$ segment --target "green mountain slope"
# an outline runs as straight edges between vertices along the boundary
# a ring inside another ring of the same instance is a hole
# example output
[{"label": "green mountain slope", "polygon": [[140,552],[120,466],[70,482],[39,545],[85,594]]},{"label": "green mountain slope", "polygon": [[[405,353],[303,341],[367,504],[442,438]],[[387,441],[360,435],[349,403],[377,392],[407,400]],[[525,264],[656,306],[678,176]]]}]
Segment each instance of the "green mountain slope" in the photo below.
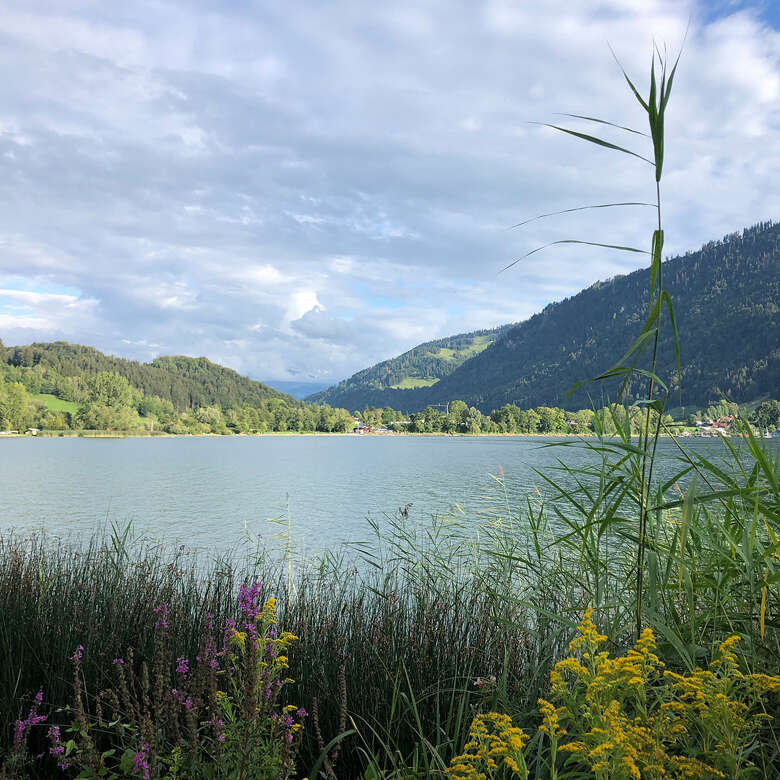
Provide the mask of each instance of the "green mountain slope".
[{"label": "green mountain slope", "polygon": [[335,386],[307,397],[307,402],[332,404],[336,398],[351,398],[369,394],[389,392],[390,397],[395,395],[394,391],[401,391],[401,397],[405,397],[403,392],[411,389],[431,387],[450,374],[466,361],[486,349],[512,326],[507,325],[495,329],[470,332],[424,343],[394,358],[382,362],[359,372]]},{"label": "green mountain slope", "polygon": [[[126,378],[130,384],[145,394],[171,401],[177,411],[216,404],[226,409],[243,404],[256,405],[273,398],[283,399],[289,405],[301,405],[298,401],[263,384],[241,376],[237,372],[213,363],[204,357],[196,358],[173,356],[160,357],[149,363],[142,363],[106,355],[91,347],[61,342],[52,342],[13,347],[0,348],[0,373],[8,374],[10,380],[21,372],[33,371],[40,376],[40,390],[71,400],[77,400],[79,382],[85,378],[106,371],[116,372]],[[30,384],[29,376],[25,383]]]},{"label": "green mountain slope", "polygon": [[[397,390],[362,385],[350,380],[328,391],[329,403],[352,409],[374,404],[416,412],[429,404],[461,399],[485,412],[510,402],[526,408],[545,404],[577,409],[588,405],[587,389],[600,400],[605,390],[616,390],[597,383],[567,399],[567,392],[575,382],[605,370],[622,355],[639,332],[648,310],[648,270],[642,270],[598,283],[568,299],[550,305],[523,323],[504,330],[501,338],[428,388]],[[725,397],[742,402],[777,393],[780,382],[780,224],[764,223],[707,244],[699,250],[664,262],[664,282],[674,301],[681,346],[682,388],[672,396],[673,405],[706,405],[710,400]],[[669,383],[674,381],[674,350],[669,329],[660,344],[660,373]],[[636,384],[628,390],[635,399],[641,397],[642,388]]]}]

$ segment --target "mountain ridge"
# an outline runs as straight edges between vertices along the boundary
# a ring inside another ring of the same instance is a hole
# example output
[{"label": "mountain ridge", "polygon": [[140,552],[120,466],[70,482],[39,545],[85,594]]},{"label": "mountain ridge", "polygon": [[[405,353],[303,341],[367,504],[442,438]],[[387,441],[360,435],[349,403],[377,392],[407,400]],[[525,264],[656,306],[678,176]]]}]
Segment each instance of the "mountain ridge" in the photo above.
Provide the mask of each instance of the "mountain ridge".
[{"label": "mountain ridge", "polygon": [[[570,397],[566,394],[577,381],[604,371],[623,354],[640,330],[647,313],[649,269],[642,269],[594,283],[575,295],[548,305],[540,312],[513,326],[505,326],[500,338],[478,354],[470,357],[430,387],[405,390],[362,386],[354,379],[375,367],[359,372],[323,394],[332,405],[355,409],[367,406],[387,406],[413,413],[428,405],[461,399],[485,412],[510,402],[524,408],[545,405],[579,408],[590,404],[585,389]],[[705,405],[712,399],[723,397],[745,402],[775,392],[780,382],[780,349],[778,344],[780,287],[780,223],[763,222],[704,245],[698,250],[663,261],[664,282],[673,298],[680,337],[682,370],[681,401],[687,405]],[[660,340],[660,372],[665,382],[674,383],[674,350],[669,327]],[[628,400],[641,398],[642,387],[636,381],[628,389]],[[738,350],[734,348],[735,334],[743,339]],[[598,395],[604,391],[604,386],[589,388]]]},{"label": "mountain ridge", "polygon": [[469,359],[487,348],[514,325],[508,324],[495,328],[472,331],[424,342],[397,356],[380,362],[360,371],[330,388],[307,396],[305,400],[311,403],[331,403],[330,398],[339,392],[344,393],[364,384],[376,390],[404,390],[414,386],[427,387],[434,385]]}]

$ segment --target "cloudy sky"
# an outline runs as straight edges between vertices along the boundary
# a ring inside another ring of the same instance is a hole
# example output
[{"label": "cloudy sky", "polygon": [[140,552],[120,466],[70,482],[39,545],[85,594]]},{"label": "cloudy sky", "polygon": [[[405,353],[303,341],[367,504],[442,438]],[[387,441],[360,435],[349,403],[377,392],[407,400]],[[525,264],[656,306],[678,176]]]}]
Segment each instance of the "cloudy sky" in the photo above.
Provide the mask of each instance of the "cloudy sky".
[{"label": "cloudy sky", "polygon": [[[257,379],[332,382],[431,338],[520,320],[595,281],[642,266],[643,256],[567,247],[545,250],[499,275],[498,270],[531,249],[559,237],[648,246],[653,216],[649,209],[614,209],[540,221],[514,231],[507,226],[537,214],[591,203],[648,200],[655,194],[651,167],[530,123],[562,121],[556,111],[595,115],[644,130],[644,120],[609,52],[610,43],[630,74],[646,86],[653,39],[675,51],[689,30],[669,110],[663,192],[668,254],[685,251],[757,221],[780,216],[780,15],[775,1],[615,0],[397,0],[386,4],[355,1],[167,0],[4,0],[0,8],[0,337],[6,345],[61,338],[143,361],[160,354],[204,355]],[[646,152],[646,138],[623,135],[612,139]]]}]

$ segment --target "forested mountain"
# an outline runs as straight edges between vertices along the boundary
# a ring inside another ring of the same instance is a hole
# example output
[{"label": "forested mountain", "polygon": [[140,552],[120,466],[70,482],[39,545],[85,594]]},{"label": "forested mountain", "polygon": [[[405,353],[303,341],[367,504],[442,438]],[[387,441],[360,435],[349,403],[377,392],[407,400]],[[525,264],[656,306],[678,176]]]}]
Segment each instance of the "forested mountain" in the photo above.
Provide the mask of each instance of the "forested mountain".
[{"label": "forested mountain", "polygon": [[366,391],[405,390],[432,386],[453,372],[462,364],[488,347],[513,326],[507,325],[495,329],[474,331],[423,343],[399,356],[379,363],[359,372],[335,386],[307,397],[307,402],[332,404],[332,399],[339,397],[351,397],[353,393],[362,393]]},{"label": "forested mountain", "polygon": [[[416,411],[429,404],[461,399],[485,412],[511,402],[523,408],[545,405],[578,408],[589,405],[585,389],[567,400],[567,392],[575,382],[603,371],[619,359],[639,333],[648,311],[649,270],[641,270],[598,283],[570,298],[547,306],[542,312],[515,326],[504,330],[498,341],[464,362],[430,388],[393,389],[355,380],[374,369],[362,372],[327,392],[328,403],[352,409],[369,405]],[[673,299],[680,338],[682,373],[681,391],[673,394],[672,403],[705,406],[713,399],[725,397],[740,403],[775,394],[780,386],[780,224],[766,222],[708,243],[699,250],[663,262],[664,284]],[[670,327],[660,342],[660,375],[674,384],[674,351]],[[592,384],[588,389],[600,399],[606,387]],[[635,382],[627,401],[640,397],[642,389]]]},{"label": "forested mountain", "polygon": [[38,392],[52,393],[65,399],[79,401],[78,384],[86,378],[107,371],[121,375],[134,387],[149,396],[156,396],[172,403],[177,411],[212,405],[228,408],[244,404],[255,405],[273,398],[283,399],[291,405],[300,404],[291,397],[260,383],[241,376],[237,372],[213,363],[207,359],[176,356],[160,357],[147,364],[106,355],[91,347],[61,342],[43,343],[3,348],[0,341],[0,372],[5,373],[8,379],[16,379],[14,369],[34,369],[40,378]]}]

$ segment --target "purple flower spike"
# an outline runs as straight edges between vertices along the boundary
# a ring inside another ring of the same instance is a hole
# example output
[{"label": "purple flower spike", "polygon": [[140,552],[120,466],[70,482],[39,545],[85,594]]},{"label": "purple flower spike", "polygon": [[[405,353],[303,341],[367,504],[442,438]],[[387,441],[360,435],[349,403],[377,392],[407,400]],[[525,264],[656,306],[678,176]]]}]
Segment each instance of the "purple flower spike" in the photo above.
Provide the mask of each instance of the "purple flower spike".
[{"label": "purple flower spike", "polygon": [[186,679],[189,673],[188,660],[187,658],[178,658],[177,663],[176,672],[185,679]]},{"label": "purple flower spike", "polygon": [[56,759],[58,768],[65,772],[69,767],[69,763],[64,757],[66,747],[61,743],[60,726],[53,725],[49,727],[48,735],[51,745],[49,750],[49,754]]},{"label": "purple flower spike", "polygon": [[139,774],[146,780],[150,780],[149,749],[149,745],[143,742],[134,757],[133,774]]},{"label": "purple flower spike", "polygon": [[42,702],[42,690],[39,690],[35,697],[32,705],[26,718],[15,721],[13,746],[15,751],[20,750],[24,742],[27,733],[30,728],[47,720],[47,715],[38,715],[38,709]]},{"label": "purple flower spike", "polygon": [[169,615],[169,608],[167,603],[164,602],[154,608],[153,612],[157,617],[154,627],[157,630],[166,630],[170,627],[168,621]]},{"label": "purple flower spike", "polygon": [[246,615],[248,619],[254,620],[261,614],[261,610],[258,605],[259,596],[262,586],[258,580],[254,580],[250,586],[243,585],[239,586],[238,601],[239,606]]},{"label": "purple flower spike", "polygon": [[210,722],[213,728],[219,742],[224,743],[225,739],[224,728],[224,721],[215,715],[211,718]]}]

